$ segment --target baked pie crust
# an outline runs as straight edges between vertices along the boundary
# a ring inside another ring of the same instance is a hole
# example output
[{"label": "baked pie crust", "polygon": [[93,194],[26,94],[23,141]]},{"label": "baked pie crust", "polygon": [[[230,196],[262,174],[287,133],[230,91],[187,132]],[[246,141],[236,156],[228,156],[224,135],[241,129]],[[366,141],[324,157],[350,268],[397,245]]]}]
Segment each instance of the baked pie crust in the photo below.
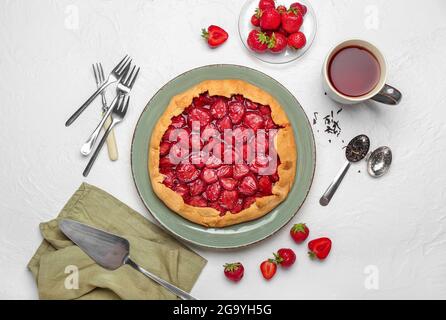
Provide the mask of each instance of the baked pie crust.
[{"label": "baked pie crust", "polygon": [[[150,178],[154,192],[169,208],[192,222],[208,227],[224,227],[256,219],[265,215],[274,208],[286,198],[293,184],[296,170],[297,152],[292,128],[286,114],[280,105],[270,94],[251,84],[241,80],[210,80],[204,81],[192,87],[186,91],[173,97],[154,129],[150,140],[148,166]],[[159,170],[160,156],[160,145],[163,136],[171,123],[171,118],[180,114],[192,103],[193,98],[207,91],[210,96],[223,96],[229,98],[235,94],[241,94],[245,98],[257,103],[271,106],[271,117],[276,125],[280,126],[274,142],[280,162],[277,168],[279,180],[273,184],[271,195],[256,198],[254,203],[237,213],[232,213],[228,210],[223,216],[217,209],[209,207],[199,207],[186,204],[181,195],[163,184],[164,176]]]}]

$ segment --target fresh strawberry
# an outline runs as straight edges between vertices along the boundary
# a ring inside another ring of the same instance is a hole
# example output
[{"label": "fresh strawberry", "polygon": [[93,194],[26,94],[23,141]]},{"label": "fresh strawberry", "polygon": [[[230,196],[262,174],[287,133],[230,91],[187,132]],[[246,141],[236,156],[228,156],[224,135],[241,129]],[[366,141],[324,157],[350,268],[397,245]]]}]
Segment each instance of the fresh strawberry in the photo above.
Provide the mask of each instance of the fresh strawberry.
[{"label": "fresh strawberry", "polygon": [[232,281],[237,282],[241,280],[244,274],[244,269],[243,265],[239,262],[235,263],[227,263],[223,266],[224,268],[224,273],[227,278]]},{"label": "fresh strawberry", "polygon": [[228,34],[225,30],[218,26],[212,25],[210,25],[207,30],[203,28],[202,31],[202,37],[206,39],[209,45],[210,46],[214,48],[219,46],[225,42],[228,38]]},{"label": "fresh strawberry", "polygon": [[260,8],[256,8],[255,13],[252,15],[251,20],[252,25],[256,26],[254,27],[259,27],[260,25],[260,20],[262,12]]},{"label": "fresh strawberry", "polygon": [[248,36],[247,43],[250,49],[256,52],[257,52],[261,53],[266,51],[268,47],[269,39],[267,35],[263,32],[261,32],[257,30],[252,30],[249,34]]},{"label": "fresh strawberry", "polygon": [[275,33],[272,33],[268,47],[270,51],[275,53],[279,53],[285,50],[287,45],[287,39],[285,35],[281,33],[277,32],[273,32]]},{"label": "fresh strawberry", "polygon": [[297,33],[290,34],[288,37],[288,46],[289,46],[296,49],[300,49],[304,47],[306,43],[306,39],[305,35],[301,32],[295,32]]},{"label": "fresh strawberry", "polygon": [[294,11],[289,11],[282,14],[281,20],[282,26],[282,27],[286,32],[291,34],[294,33],[298,32],[303,22],[303,18],[301,14],[293,12]]},{"label": "fresh strawberry", "polygon": [[293,250],[288,248],[283,248],[278,250],[278,252],[274,254],[275,260],[276,263],[279,264],[284,267],[289,267],[294,264],[296,260],[296,256]]},{"label": "fresh strawberry", "polygon": [[260,21],[259,17],[255,14],[253,14],[251,18],[251,24],[256,27],[260,26]]},{"label": "fresh strawberry", "polygon": [[290,5],[291,10],[292,9],[296,9],[303,17],[307,12],[307,7],[304,5],[297,2]]},{"label": "fresh strawberry", "polygon": [[275,1],[273,0],[260,0],[258,7],[262,10],[264,10],[270,8],[275,8]]},{"label": "fresh strawberry", "polygon": [[324,260],[328,255],[331,249],[332,243],[330,239],[325,237],[321,238],[320,238],[312,240],[308,243],[309,254],[310,258],[315,258],[315,257],[320,260]]},{"label": "fresh strawberry", "polygon": [[309,230],[305,223],[298,223],[300,224],[296,224],[291,228],[290,233],[291,236],[295,242],[299,244],[300,243],[304,242],[307,238],[309,234]]},{"label": "fresh strawberry", "polygon": [[281,14],[285,13],[287,10],[287,9],[284,5],[280,5],[276,7],[276,10]]},{"label": "fresh strawberry", "polygon": [[277,266],[274,260],[270,259],[268,260],[266,260],[261,263],[260,268],[262,274],[265,279],[268,280],[272,278],[275,274],[277,269]]},{"label": "fresh strawberry", "polygon": [[260,20],[260,27],[264,30],[275,30],[280,27],[281,21],[281,16],[278,11],[274,8],[268,8],[264,10],[263,9],[262,14]]}]

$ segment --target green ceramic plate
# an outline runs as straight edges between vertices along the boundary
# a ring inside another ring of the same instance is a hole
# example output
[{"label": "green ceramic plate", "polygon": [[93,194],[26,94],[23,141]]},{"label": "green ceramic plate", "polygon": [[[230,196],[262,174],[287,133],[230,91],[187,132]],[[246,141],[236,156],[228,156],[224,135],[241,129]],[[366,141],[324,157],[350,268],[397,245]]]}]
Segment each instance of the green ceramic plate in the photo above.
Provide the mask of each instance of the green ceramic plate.
[{"label": "green ceramic plate", "polygon": [[[297,212],[303,203],[311,186],[315,169],[315,147],[313,133],[306,114],[294,96],[278,82],[270,77],[256,70],[241,66],[233,65],[210,65],[191,70],[176,77],[159,90],[148,103],[140,117],[135,130],[132,144],[131,157],[132,173],[138,192],[146,207],[161,225],[173,234],[180,238],[197,245],[214,248],[234,248],[249,245],[264,239],[273,234],[286,224]],[[188,221],[166,207],[162,201],[157,198],[152,189],[147,167],[148,159],[148,146],[152,131],[157,121],[164,111],[171,98],[198,83],[210,79],[241,79],[261,88],[274,96],[285,110],[293,127],[298,153],[297,173],[294,185],[286,200],[262,218],[238,225],[221,228],[206,228]]]}]

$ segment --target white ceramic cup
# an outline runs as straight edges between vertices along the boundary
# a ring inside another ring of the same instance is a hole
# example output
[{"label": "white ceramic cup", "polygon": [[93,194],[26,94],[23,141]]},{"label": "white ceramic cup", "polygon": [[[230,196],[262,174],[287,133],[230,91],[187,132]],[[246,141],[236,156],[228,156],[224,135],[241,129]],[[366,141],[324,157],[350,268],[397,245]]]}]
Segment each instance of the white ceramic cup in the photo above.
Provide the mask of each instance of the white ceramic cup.
[{"label": "white ceramic cup", "polygon": [[[343,42],[335,46],[328,54],[323,65],[322,74],[322,80],[324,89],[328,96],[339,103],[346,104],[356,104],[371,99],[385,104],[394,105],[398,104],[401,100],[402,96],[400,91],[393,87],[386,84],[387,70],[386,62],[382,53],[372,44],[364,40],[352,39]],[[328,72],[329,64],[334,55],[342,49],[346,47],[350,47],[352,46],[362,47],[366,49],[374,55],[378,62],[380,67],[380,78],[377,84],[373,90],[363,96],[355,97],[347,96],[336,90],[329,78]]]}]

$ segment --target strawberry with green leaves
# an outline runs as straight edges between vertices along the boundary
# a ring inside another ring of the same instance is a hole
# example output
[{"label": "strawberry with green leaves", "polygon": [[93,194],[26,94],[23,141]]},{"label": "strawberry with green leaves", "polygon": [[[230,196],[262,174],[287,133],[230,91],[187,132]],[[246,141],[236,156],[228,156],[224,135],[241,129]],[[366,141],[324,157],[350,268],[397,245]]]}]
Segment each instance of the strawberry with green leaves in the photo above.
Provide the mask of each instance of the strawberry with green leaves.
[{"label": "strawberry with green leaves", "polygon": [[307,238],[309,234],[309,230],[305,223],[298,223],[293,226],[290,231],[290,234],[294,241],[299,244],[305,241]]},{"label": "strawberry with green leaves", "polygon": [[256,27],[258,27],[260,26],[261,10],[258,8],[257,8],[251,18],[251,24]]},{"label": "strawberry with green leaves", "polygon": [[227,278],[232,281],[237,282],[241,280],[244,274],[244,269],[243,265],[239,262],[235,262],[237,263],[227,263],[223,266],[224,268],[224,273]]},{"label": "strawberry with green leaves", "polygon": [[269,8],[262,10],[262,11],[260,19],[260,27],[264,30],[274,30],[278,29],[281,23],[281,16],[279,12],[274,8]]},{"label": "strawberry with green leaves", "polygon": [[296,260],[296,255],[292,249],[286,248],[282,248],[277,251],[274,255],[275,260],[274,258],[275,263],[280,265],[283,267],[287,268],[294,264]]},{"label": "strawberry with green leaves", "polygon": [[295,9],[291,9],[281,15],[281,21],[282,27],[286,32],[291,34],[292,33],[298,32],[303,23],[303,17],[299,12],[299,11]]},{"label": "strawberry with green leaves", "polygon": [[279,53],[285,50],[287,46],[287,39],[285,35],[279,32],[273,32],[270,37],[270,39],[268,45],[269,50],[274,53]]},{"label": "strawberry with green leaves", "polygon": [[263,32],[256,30],[252,30],[249,34],[248,36],[247,43],[250,49],[256,52],[260,53],[265,52],[268,48],[269,41],[269,37]]}]

